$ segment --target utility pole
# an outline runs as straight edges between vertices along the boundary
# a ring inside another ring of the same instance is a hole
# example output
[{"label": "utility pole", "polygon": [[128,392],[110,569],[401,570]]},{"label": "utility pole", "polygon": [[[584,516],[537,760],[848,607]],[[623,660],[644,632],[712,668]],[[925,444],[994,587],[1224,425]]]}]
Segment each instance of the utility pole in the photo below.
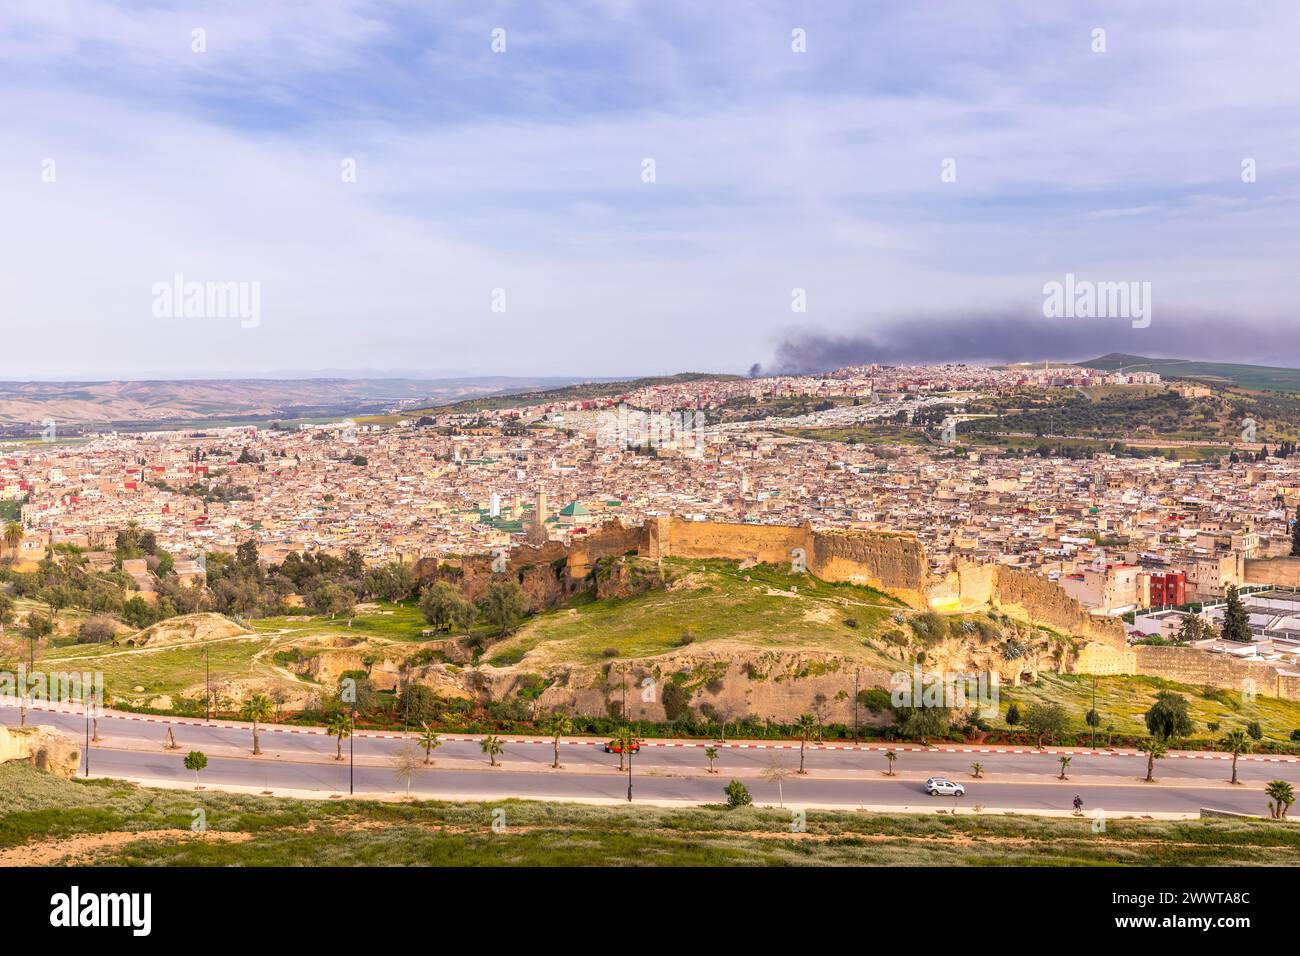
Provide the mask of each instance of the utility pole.
[{"label": "utility pole", "polygon": [[209,648],[205,646],[204,649],[205,671],[205,708],[206,722],[211,725],[212,715],[212,709],[211,705],[212,701],[210,682]]},{"label": "utility pole", "polygon": [[854,714],[854,741],[856,745],[859,741],[859,686],[860,668],[855,667]]},{"label": "utility pole", "polygon": [[90,763],[90,744],[91,740],[90,727],[90,705],[88,699],[83,699],[83,710],[85,717],[85,777],[89,777]]},{"label": "utility pole", "polygon": [[1092,685],[1092,695],[1091,714],[1092,718],[1090,725],[1092,731],[1091,738],[1091,749],[1096,750],[1096,724],[1099,720],[1095,706],[1096,700],[1097,680],[1095,676]]},{"label": "utility pole", "polygon": [[633,766],[633,758],[635,750],[633,744],[635,738],[629,735],[627,744],[628,772],[628,783],[627,798],[628,802],[632,802],[633,796],[632,772]]}]

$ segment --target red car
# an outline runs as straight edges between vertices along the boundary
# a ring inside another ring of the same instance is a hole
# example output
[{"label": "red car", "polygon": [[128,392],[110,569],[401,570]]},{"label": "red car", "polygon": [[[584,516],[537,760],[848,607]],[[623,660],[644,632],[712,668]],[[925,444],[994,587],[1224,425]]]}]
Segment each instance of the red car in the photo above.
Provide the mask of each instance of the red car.
[{"label": "red car", "polygon": [[[623,745],[621,741],[617,740],[610,740],[604,746],[604,752],[617,754],[623,752]],[[635,754],[638,753],[642,746],[641,741],[633,739],[628,746],[628,752]]]}]

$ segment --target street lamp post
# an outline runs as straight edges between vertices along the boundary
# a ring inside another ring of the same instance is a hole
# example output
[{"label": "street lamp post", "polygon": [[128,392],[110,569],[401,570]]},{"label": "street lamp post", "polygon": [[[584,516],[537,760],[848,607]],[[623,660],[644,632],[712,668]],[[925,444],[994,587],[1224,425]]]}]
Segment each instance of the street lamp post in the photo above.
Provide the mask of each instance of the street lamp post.
[{"label": "street lamp post", "polygon": [[83,709],[85,717],[85,777],[89,777],[90,761],[90,746],[91,742],[90,725],[90,705],[88,700],[83,704]]},{"label": "street lamp post", "polygon": [[633,798],[632,789],[633,791],[632,774],[634,750],[632,743],[633,738],[629,738],[627,746],[628,768],[628,782],[627,799],[630,803]]},{"label": "street lamp post", "polygon": [[212,718],[211,708],[212,698],[210,686],[210,673],[209,650],[205,645],[204,649],[205,669],[205,720],[210,725]]},{"label": "street lamp post", "polygon": [[351,725],[351,731],[349,735],[349,791],[350,795],[354,795],[354,764],[355,742],[355,708],[350,713]]},{"label": "street lamp post", "polygon": [[854,713],[854,740],[855,744],[859,742],[859,686],[860,668],[855,668]]}]

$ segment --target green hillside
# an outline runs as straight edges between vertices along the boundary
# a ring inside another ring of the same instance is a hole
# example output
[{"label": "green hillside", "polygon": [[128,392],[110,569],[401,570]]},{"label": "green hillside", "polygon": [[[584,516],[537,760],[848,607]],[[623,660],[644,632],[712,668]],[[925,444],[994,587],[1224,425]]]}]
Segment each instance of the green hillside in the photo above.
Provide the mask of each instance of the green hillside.
[{"label": "green hillside", "polygon": [[504,409],[556,402],[566,402],[615,396],[646,387],[711,379],[732,380],[740,376],[709,373],[680,373],[676,375],[611,381],[588,382],[551,389],[525,391],[465,400],[451,404],[403,411],[403,417],[439,414],[465,414],[481,411]]},{"label": "green hillside", "polygon": [[1294,368],[1137,356],[1120,353],[1112,353],[1092,360],[1074,363],[1079,366],[1108,371],[1154,371],[1166,378],[1194,379],[1221,384],[1229,384],[1249,389],[1300,392],[1300,369]]}]

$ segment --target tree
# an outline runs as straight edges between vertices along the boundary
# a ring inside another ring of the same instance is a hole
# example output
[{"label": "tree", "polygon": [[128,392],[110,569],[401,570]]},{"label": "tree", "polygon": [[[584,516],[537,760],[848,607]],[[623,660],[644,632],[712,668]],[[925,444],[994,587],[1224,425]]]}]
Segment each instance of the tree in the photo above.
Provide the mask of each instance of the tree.
[{"label": "tree", "polygon": [[894,764],[898,756],[895,750],[889,748],[884,755],[887,761],[888,770],[887,771],[887,776],[894,776]]},{"label": "tree", "polygon": [[1186,698],[1172,691],[1163,691],[1156,695],[1155,701],[1144,717],[1148,731],[1154,736],[1167,743],[1173,740],[1190,736],[1195,728],[1190,717]]},{"label": "tree", "polygon": [[496,767],[496,757],[502,753],[503,747],[501,740],[495,735],[487,735],[481,742],[481,748],[483,753],[489,756],[491,766]]},{"label": "tree", "polygon": [[1162,759],[1168,754],[1168,748],[1165,742],[1157,738],[1152,738],[1139,746],[1139,751],[1148,755],[1147,775],[1144,782],[1154,782],[1154,767],[1156,759]]},{"label": "tree", "polygon": [[1188,613],[1183,617],[1179,631],[1178,640],[1185,643],[1192,643],[1203,639],[1207,637],[1205,625],[1198,614]]},{"label": "tree", "polygon": [[1058,758],[1061,768],[1059,779],[1063,780],[1067,780],[1066,771],[1071,762],[1072,758],[1070,756],[1062,755]]},{"label": "tree", "polygon": [[1279,780],[1273,780],[1266,785],[1265,792],[1272,800],[1269,804],[1270,816],[1275,819],[1286,819],[1288,811],[1295,801],[1295,795],[1293,785],[1287,781]]},{"label": "tree", "polygon": [[614,739],[619,751],[619,771],[624,770],[625,760],[636,740],[635,734],[629,725],[623,724],[615,733]]},{"label": "tree", "polygon": [[1263,737],[1263,732],[1261,724],[1257,721],[1251,721],[1246,724],[1245,730],[1246,734],[1254,741],[1259,742]]},{"label": "tree", "polygon": [[728,808],[732,809],[752,804],[752,797],[748,790],[741,781],[734,779],[729,782],[725,789]]},{"label": "tree", "polygon": [[817,732],[818,726],[815,718],[810,714],[804,713],[798,718],[795,728],[800,741],[800,761],[797,773],[801,775],[806,774],[805,763],[805,752],[808,739]]},{"label": "tree", "polygon": [[1292,528],[1291,544],[1290,555],[1294,557],[1300,557],[1300,506],[1297,506],[1295,518]]},{"label": "tree", "polygon": [[709,763],[708,773],[712,774],[717,772],[714,767],[714,763],[718,757],[719,753],[717,746],[706,746],[704,753]]},{"label": "tree", "polygon": [[16,560],[18,548],[24,537],[24,533],[20,524],[14,521],[10,521],[5,526],[3,534],[4,545],[10,550],[10,563]]},{"label": "tree", "polygon": [[113,641],[116,637],[117,625],[114,619],[105,615],[96,615],[83,622],[79,629],[77,643],[105,643]]},{"label": "tree", "polygon": [[977,779],[981,778],[983,774],[984,768],[983,764],[978,762],[971,763],[972,776]]},{"label": "tree", "polygon": [[206,768],[208,761],[206,755],[199,751],[190,751],[184,759],[184,765],[186,769],[195,773],[196,789],[198,789],[199,772]]},{"label": "tree", "polygon": [[14,601],[7,595],[0,593],[0,635],[2,635],[6,626],[14,621]]},{"label": "tree", "polygon": [[501,635],[505,636],[522,618],[527,610],[527,603],[517,582],[511,580],[492,582],[488,587],[484,596],[484,616],[488,623],[499,629]]},{"label": "tree", "polygon": [[425,764],[429,764],[432,750],[436,749],[442,745],[439,735],[428,723],[423,723],[419,738],[419,742],[425,751]]},{"label": "tree", "polygon": [[1249,625],[1249,615],[1238,594],[1237,588],[1230,584],[1227,591],[1226,604],[1221,632],[1223,640],[1241,643],[1252,643],[1252,635]]},{"label": "tree", "polygon": [[572,732],[573,728],[572,720],[564,713],[558,711],[548,716],[543,727],[553,740],[554,754],[553,769],[560,769],[560,738]]},{"label": "tree", "polygon": [[350,717],[346,712],[339,710],[329,715],[326,724],[327,735],[336,737],[336,760],[341,761],[343,757],[341,751],[341,745],[343,740],[351,737],[352,727]]},{"label": "tree", "polygon": [[471,601],[463,599],[454,586],[444,581],[438,581],[426,589],[420,598],[420,609],[426,621],[432,626],[453,632],[468,631],[477,617],[477,610]]},{"label": "tree", "polygon": [[785,766],[779,754],[772,752],[768,754],[768,763],[760,773],[760,777],[767,782],[777,784],[779,805],[783,808],[783,782],[791,773],[790,769]]},{"label": "tree", "polygon": [[1020,723],[1021,719],[1021,714],[1017,704],[1013,701],[1008,708],[1004,719],[1008,727],[1013,727]]},{"label": "tree", "polygon": [[1234,785],[1238,784],[1238,759],[1241,754],[1249,752],[1253,743],[1241,729],[1231,730],[1222,740],[1221,744],[1232,756],[1231,778],[1230,783]]},{"label": "tree", "polygon": [[251,722],[253,739],[253,755],[260,755],[259,723],[270,719],[273,712],[273,704],[267,695],[258,693],[246,701],[241,709],[241,719]]},{"label": "tree", "polygon": [[340,614],[347,615],[349,627],[355,614],[355,595],[349,590],[334,582],[326,582],[318,587],[311,593],[309,601],[313,609],[320,613],[329,615],[331,619]]},{"label": "tree", "polygon": [[1049,704],[1033,704],[1025,711],[1024,724],[1027,730],[1036,737],[1038,749],[1042,749],[1044,738],[1054,738],[1064,732],[1068,725],[1068,716],[1062,705],[1047,703]]},{"label": "tree", "polygon": [[406,741],[397,748],[391,758],[394,774],[397,779],[405,782],[405,794],[409,798],[412,778],[420,769],[422,762],[418,747],[411,741]]}]

